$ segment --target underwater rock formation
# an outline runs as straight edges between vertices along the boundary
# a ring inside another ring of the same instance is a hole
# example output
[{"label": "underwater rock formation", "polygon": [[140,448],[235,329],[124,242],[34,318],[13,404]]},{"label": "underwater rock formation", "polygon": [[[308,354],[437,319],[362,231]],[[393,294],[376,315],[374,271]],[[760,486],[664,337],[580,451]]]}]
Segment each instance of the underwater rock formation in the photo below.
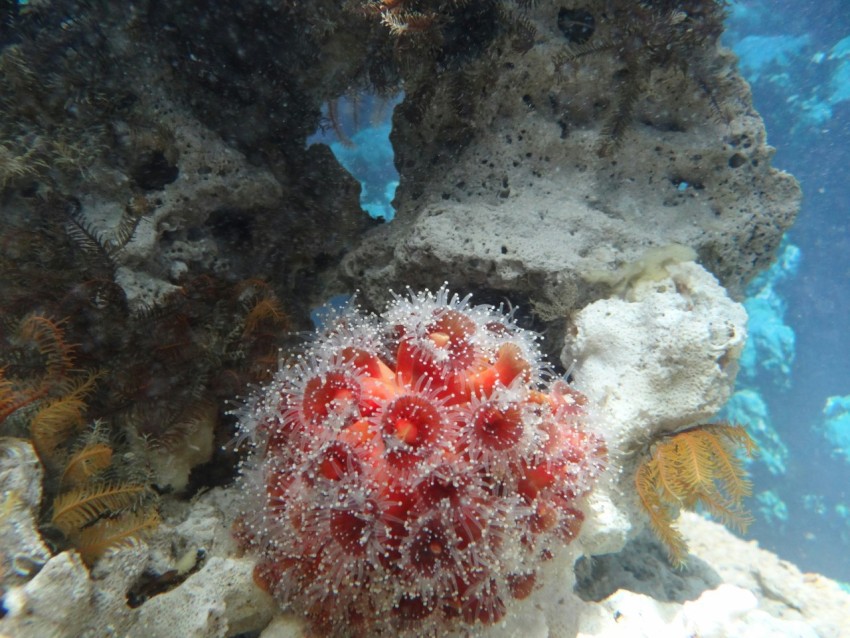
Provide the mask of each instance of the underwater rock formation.
[{"label": "underwater rock formation", "polygon": [[[38,503],[27,498],[38,489],[42,477],[33,448],[23,440],[0,438],[0,493],[8,495],[4,506],[10,514],[0,517],[0,541],[2,609],[0,616],[0,634],[20,638],[116,635],[152,638],[192,637],[201,638],[222,637],[258,629],[269,623],[274,603],[250,580],[254,560],[234,556],[234,546],[220,506],[221,495],[194,506],[190,514],[185,506],[158,529],[158,537],[149,543],[131,538],[108,550],[92,569],[85,565],[76,551],[48,552],[37,530],[25,521],[37,517]],[[13,458],[20,463],[11,469],[6,462]]]},{"label": "underwater rock formation", "polygon": [[[766,635],[791,638],[842,638],[850,629],[845,612],[850,596],[831,580],[800,571],[750,542],[742,541],[719,525],[686,513],[682,527],[693,554],[685,571],[671,571],[662,547],[648,537],[636,537],[621,553],[580,561],[576,581],[571,561],[550,561],[543,578],[550,586],[537,589],[525,601],[518,601],[508,619],[476,635],[492,638],[566,636],[576,635],[615,638],[623,636],[667,636],[679,638],[695,635]],[[305,638],[303,627],[294,616],[280,615],[270,623],[276,604],[251,579],[253,560],[233,556],[235,547],[227,531],[239,494],[218,488],[201,496],[193,505],[181,504],[166,517],[163,538],[149,546],[142,542],[114,549],[95,570],[88,571],[74,552],[63,552],[49,558],[36,577],[16,586],[4,579],[0,633],[18,638],[69,637],[100,635],[107,626],[120,635],[159,638],[178,636],[221,638],[253,632],[265,638]],[[189,573],[174,574],[162,560],[176,547],[185,554],[203,547],[207,557]],[[150,574],[158,572],[171,580],[157,590]],[[32,464],[23,467],[27,482],[39,476]],[[150,599],[140,598],[139,580],[145,581]],[[9,489],[9,473],[0,473],[0,488]],[[6,519],[0,522],[0,535],[5,528]]]},{"label": "underwater rock formation", "polygon": [[[357,204],[358,186],[323,145],[305,148],[305,139],[319,127],[321,103],[341,90],[322,65],[334,62],[344,77],[350,48],[320,55],[322,36],[299,26],[326,13],[339,13],[330,1],[301,12],[261,1],[239,3],[238,10],[228,5],[148,2],[134,5],[67,2],[31,3],[14,21],[13,39],[0,53],[3,110],[0,119],[0,182],[8,223],[47,207],[53,217],[74,217],[83,249],[102,259],[133,310],[159,306],[187,280],[212,273],[238,279],[275,276],[276,293],[302,306],[301,317],[318,301],[316,278],[328,260],[338,256],[369,223]],[[354,23],[345,38],[352,47],[359,28]],[[263,37],[251,37],[262,24]]]},{"label": "underwater rock formation", "polygon": [[[395,112],[392,137],[400,179],[395,201],[397,216],[391,225],[374,230],[343,264],[345,279],[361,288],[369,301],[385,299],[387,289],[401,285],[437,287],[445,277],[453,287],[485,289],[531,306],[547,322],[606,294],[606,288],[586,281],[588,273],[610,270],[641,258],[648,248],[677,243],[695,249],[701,263],[737,296],[751,277],[766,266],[799,208],[800,190],[792,176],[772,168],[763,124],[752,105],[748,86],[735,71],[735,57],[717,43],[722,2],[643,3],[575,0],[535,3],[524,16],[537,35],[528,50],[515,50],[507,38],[487,40],[483,55],[451,66],[410,90]],[[628,36],[628,44],[613,47],[612,42]]]},{"label": "underwater rock formation", "polygon": [[[302,12],[265,1],[239,3],[238,7],[191,3],[93,3],[64,0],[57,2],[4,3],[0,55],[0,227],[4,248],[0,253],[0,324],[9,328],[34,312],[61,326],[76,349],[75,366],[102,380],[88,393],[77,420],[60,439],[63,454],[93,420],[102,419],[107,435],[132,447],[140,466],[150,465],[150,481],[164,491],[191,491],[219,471],[219,483],[233,478],[236,459],[221,449],[230,435],[225,402],[269,373],[290,330],[308,326],[310,310],[323,300],[322,274],[370,223],[358,205],[358,183],[344,171],[325,145],[305,146],[306,137],[319,127],[322,102],[343,90],[322,65],[338,61],[340,73],[351,49],[334,43],[326,56],[316,54],[325,44],[324,36],[300,26],[325,14],[340,14],[335,2],[314,3]],[[0,365],[15,384],[28,381],[39,362],[5,329],[0,340]],[[352,46],[366,46],[356,37],[366,26],[355,21],[343,37]],[[25,433],[28,419],[19,414],[6,425]],[[61,388],[70,378],[50,379]],[[253,37],[262,24],[264,37]]]},{"label": "underwater rock formation", "polygon": [[[491,555],[459,551],[460,561],[483,561],[487,584],[457,581],[458,570],[435,571],[449,543],[416,512],[405,521],[408,556],[394,585],[369,573],[369,590],[341,615],[343,623],[374,610],[366,625],[416,630],[417,615],[464,616],[481,636],[633,635],[665,626],[672,636],[757,631],[800,636],[799,620],[841,632],[825,606],[811,605],[813,583],[795,581],[789,592],[775,573],[746,582],[690,556],[685,577],[659,561],[644,596],[627,593],[633,565],[661,551],[638,531],[646,523],[630,481],[652,438],[710,418],[729,396],[745,335],[745,312],[731,299],[769,260],[796,212],[800,193],[793,178],[769,167],[772,151],[730,54],[718,47],[723,3],[703,0],[638,3],[625,0],[316,2],[245,0],[239,3],[141,2],[132,4],[34,0],[10,15],[0,51],[0,194],[4,203],[3,326],[37,309],[64,318],[78,365],[100,384],[80,406],[78,422],[102,419],[110,441],[135,442],[113,458],[162,496],[161,523],[151,533],[126,535],[87,567],[76,550],[42,542],[53,533],[34,486],[62,483],[54,466],[43,477],[32,448],[17,453],[21,468],[0,467],[1,492],[28,495],[4,500],[0,550],[36,557],[4,556],[0,634],[27,636],[96,634],[105,627],[128,636],[300,635],[300,623],[268,620],[281,609],[252,579],[252,571],[294,601],[313,573],[282,562],[263,574],[229,536],[242,494],[227,482],[238,472],[229,402],[251,383],[268,385],[282,345],[286,362],[295,356],[283,333],[308,326],[310,310],[332,292],[361,290],[364,303],[379,306],[393,288],[450,285],[490,302],[502,296],[532,308],[559,348],[566,332],[563,368],[589,400],[580,419],[603,434],[610,451],[607,475],[539,476],[560,512],[528,511],[538,532],[521,515],[511,522],[503,504],[520,505],[520,491],[482,479],[469,490],[486,498],[505,532],[488,530]],[[305,148],[307,137],[322,125],[320,105],[365,88],[391,94],[404,87],[406,97],[396,110],[392,135],[400,177],[396,221],[362,235],[372,224],[358,206],[358,186],[322,144]],[[262,529],[253,550],[312,550],[310,531],[333,531],[356,552],[360,522],[301,528],[297,516],[313,504],[286,494],[252,514],[303,545],[270,542]],[[257,494],[280,489],[338,434],[325,430],[267,446],[283,478],[259,474]],[[399,373],[401,334],[383,330],[371,345],[386,359],[385,392],[413,391],[446,408],[432,375]],[[460,344],[447,358],[477,357],[478,372],[498,367],[503,352],[465,343],[464,320],[429,332],[431,315],[411,329],[420,347]],[[606,557],[611,592],[592,593],[573,565],[576,551]],[[17,383],[38,367],[39,358],[5,335],[0,366]],[[536,426],[545,411],[566,409],[521,383],[509,392]],[[464,604],[479,599],[461,589],[512,591],[523,593],[499,623],[495,597],[485,613]],[[518,465],[482,445],[473,454],[454,448],[463,468],[483,459],[508,474]],[[336,349],[343,337],[327,333],[323,364],[363,372]],[[725,548],[743,545],[717,527],[686,517],[683,534],[696,527]],[[398,447],[416,442],[413,414],[403,414],[393,422]],[[539,568],[539,588],[525,592],[510,578]],[[688,603],[667,596],[670,583],[690,576]],[[560,440],[562,452],[587,460],[589,443]],[[324,480],[351,468],[332,455],[323,466]],[[445,497],[439,507],[447,521],[469,512]],[[548,554],[557,523],[571,552]],[[325,505],[338,493],[308,485],[306,496]],[[461,546],[478,509],[449,534]],[[521,334],[512,321],[495,320],[494,334]],[[585,497],[591,478],[599,484],[578,515],[571,501]],[[516,425],[506,418],[495,442],[511,441]],[[836,608],[847,600],[830,585],[824,599]],[[534,380],[562,389],[568,380],[546,378],[535,369]],[[96,511],[97,521],[127,513],[123,507]],[[408,471],[381,457],[371,469]],[[333,576],[359,577],[363,561]],[[432,608],[431,592],[457,607]],[[17,413],[15,426],[26,432],[27,414]],[[710,549],[687,537],[697,556]],[[274,519],[285,508],[296,520]]]},{"label": "underwater rock formation", "polygon": [[599,533],[592,531],[595,518],[590,517],[584,542],[591,554],[616,553],[647,519],[638,506],[633,480],[652,440],[695,423],[703,422],[715,415],[731,395],[739,356],[746,338],[746,313],[741,305],[732,301],[712,275],[693,262],[666,265],[665,276],[635,279],[626,299],[614,298],[594,302],[577,313],[562,354],[562,363],[571,368],[575,385],[589,397],[594,426],[608,442],[613,466],[619,468],[611,483],[602,483],[590,500],[598,499]]}]

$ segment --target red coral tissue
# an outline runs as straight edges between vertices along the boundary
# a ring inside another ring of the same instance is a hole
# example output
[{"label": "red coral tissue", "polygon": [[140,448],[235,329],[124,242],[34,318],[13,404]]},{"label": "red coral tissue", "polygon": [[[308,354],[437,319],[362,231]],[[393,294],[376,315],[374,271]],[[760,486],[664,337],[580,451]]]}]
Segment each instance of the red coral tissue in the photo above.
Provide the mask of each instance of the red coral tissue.
[{"label": "red coral tissue", "polygon": [[260,557],[254,579],[289,609],[305,616],[317,636],[437,635],[455,629],[500,621],[511,601],[532,593],[541,564],[577,535],[583,519],[579,506],[602,468],[605,452],[601,439],[583,429],[583,396],[558,379],[550,382],[533,333],[517,327],[509,316],[489,306],[473,306],[444,289],[397,298],[381,316],[370,316],[349,308],[330,320],[296,363],[284,369],[242,410],[241,427],[255,442],[256,452],[245,468],[246,505],[236,536]]}]

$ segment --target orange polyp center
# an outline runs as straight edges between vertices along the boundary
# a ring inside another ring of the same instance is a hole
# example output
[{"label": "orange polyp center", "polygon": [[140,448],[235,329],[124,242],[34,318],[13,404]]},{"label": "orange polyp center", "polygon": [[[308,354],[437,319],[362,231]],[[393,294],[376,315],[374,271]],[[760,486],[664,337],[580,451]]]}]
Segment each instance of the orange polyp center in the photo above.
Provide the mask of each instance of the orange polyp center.
[{"label": "orange polyp center", "polygon": [[315,423],[320,422],[327,418],[332,410],[339,410],[357,401],[358,387],[356,381],[339,372],[330,372],[325,379],[317,376],[309,380],[306,385],[303,402],[303,409],[306,418]]},{"label": "orange polyp center", "polygon": [[366,419],[360,419],[346,427],[340,432],[339,439],[352,445],[364,445],[370,442],[371,436],[370,429],[372,424]]},{"label": "orange polyp center", "polygon": [[476,332],[475,322],[462,313],[452,310],[448,310],[440,313],[435,322],[428,327],[429,332],[428,337],[437,348],[448,352],[449,358],[447,365],[454,370],[466,370],[474,361],[474,348],[469,338]]},{"label": "orange polyp center", "polygon": [[519,410],[515,407],[502,410],[492,406],[483,406],[476,415],[474,421],[475,433],[479,442],[486,447],[495,450],[505,450],[515,445],[520,439],[522,435],[522,416]]},{"label": "orange polyp center", "polygon": [[489,396],[497,383],[505,386],[510,385],[519,375],[527,375],[530,370],[530,365],[522,356],[520,349],[514,344],[505,344],[499,349],[495,363],[472,375],[467,378],[467,394],[476,393],[485,396]]},{"label": "orange polyp center", "polygon": [[530,370],[530,365],[522,356],[520,348],[514,344],[509,343],[502,346],[498,352],[498,358],[494,366],[498,373],[500,381],[505,385],[510,384],[515,378],[521,374],[527,374]]},{"label": "orange polyp center", "polygon": [[417,533],[413,540],[410,550],[410,554],[414,567],[426,576],[433,576],[444,558],[445,546],[448,540],[442,527],[437,521],[431,521]]},{"label": "orange polyp center", "polygon": [[353,402],[354,398],[354,393],[350,390],[346,388],[341,388],[334,391],[332,397],[331,402],[336,402],[340,405],[344,405],[344,404],[349,402]]},{"label": "orange polyp center", "polygon": [[429,338],[434,344],[437,348],[445,348],[449,345],[451,337],[447,334],[443,332],[434,332],[429,335]]},{"label": "orange polyp center", "polygon": [[405,418],[399,418],[395,424],[395,434],[399,439],[408,444],[413,444],[417,438],[419,429],[415,423]]},{"label": "orange polyp center", "polygon": [[[434,404],[428,398],[412,395],[398,397],[386,410],[382,427],[385,437],[393,438],[406,444],[406,448],[397,448],[396,451],[405,455],[422,452],[437,440],[442,423],[438,405]],[[397,460],[402,460],[400,456]]]}]

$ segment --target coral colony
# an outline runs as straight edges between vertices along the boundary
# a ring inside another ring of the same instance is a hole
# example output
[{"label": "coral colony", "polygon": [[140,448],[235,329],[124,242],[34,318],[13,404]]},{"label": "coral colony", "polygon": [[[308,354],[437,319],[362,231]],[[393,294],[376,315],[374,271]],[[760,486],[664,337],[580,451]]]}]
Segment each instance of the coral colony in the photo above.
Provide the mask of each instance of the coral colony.
[{"label": "coral colony", "polygon": [[444,289],[397,298],[382,315],[371,317],[347,308],[328,323],[296,363],[283,369],[247,406],[242,417],[242,430],[255,439],[256,453],[246,478],[253,503],[237,525],[237,537],[260,556],[254,579],[290,609],[305,616],[318,635],[395,635],[409,631],[437,633],[459,626],[499,622],[511,600],[525,598],[533,591],[540,566],[576,536],[583,520],[580,505],[602,468],[606,449],[600,439],[582,428],[584,397],[559,379],[546,382],[546,370],[533,334],[516,326],[510,317],[489,306],[473,306]]}]

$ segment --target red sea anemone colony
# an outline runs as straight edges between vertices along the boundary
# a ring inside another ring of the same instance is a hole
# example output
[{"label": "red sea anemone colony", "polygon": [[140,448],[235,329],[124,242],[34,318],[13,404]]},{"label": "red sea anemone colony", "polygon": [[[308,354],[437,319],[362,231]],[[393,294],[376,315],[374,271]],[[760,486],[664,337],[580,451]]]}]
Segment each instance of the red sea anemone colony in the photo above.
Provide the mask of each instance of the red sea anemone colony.
[{"label": "red sea anemone colony", "polygon": [[250,505],[241,519],[237,536],[261,557],[254,574],[257,582],[290,609],[305,616],[317,635],[431,635],[464,625],[495,623],[505,615],[507,605],[532,593],[541,563],[576,536],[583,519],[579,504],[601,470],[605,449],[599,438],[581,429],[584,397],[560,380],[545,384],[543,363],[533,334],[517,327],[509,317],[489,306],[474,306],[443,289],[396,299],[381,316],[365,316],[350,308],[332,319],[296,363],[278,372],[274,380],[247,406],[242,417],[242,429],[256,440],[256,453],[245,473]]}]

